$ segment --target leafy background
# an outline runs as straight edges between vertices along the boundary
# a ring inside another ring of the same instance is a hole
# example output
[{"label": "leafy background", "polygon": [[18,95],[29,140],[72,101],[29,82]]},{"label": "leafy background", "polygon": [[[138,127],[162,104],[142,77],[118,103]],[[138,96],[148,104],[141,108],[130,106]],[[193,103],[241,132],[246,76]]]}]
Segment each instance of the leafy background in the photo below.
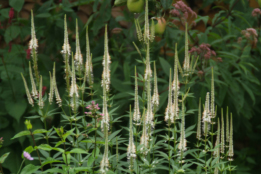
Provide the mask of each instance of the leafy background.
[{"label": "leafy background", "polygon": [[[28,62],[27,55],[28,43],[30,39],[30,9],[34,10],[36,31],[39,44],[38,58],[39,70],[43,76],[43,84],[49,89],[48,71],[52,70],[52,64],[56,61],[59,90],[63,96],[65,88],[65,82],[63,78],[63,62],[60,52],[63,42],[63,16],[67,15],[71,47],[75,49],[75,18],[79,19],[81,49],[85,51],[85,29],[88,24],[91,43],[91,50],[93,57],[96,97],[101,100],[100,95],[102,91],[99,84],[102,71],[103,41],[104,26],[107,22],[109,29],[109,45],[112,62],[111,67],[111,93],[115,95],[110,105],[115,108],[119,116],[125,114],[129,105],[133,103],[131,95],[134,90],[133,81],[134,65],[140,74],[144,72],[140,57],[132,43],[133,41],[140,47],[135,32],[134,17],[138,18],[136,14],[129,13],[125,5],[121,6],[114,6],[115,1],[108,0],[104,1],[100,0],[13,0],[0,0],[1,7],[0,12],[0,57],[0,135],[4,140],[4,144],[0,151],[0,155],[10,151],[9,157],[3,165],[5,173],[17,172],[21,162],[22,151],[31,143],[30,139],[24,137],[19,139],[10,140],[16,133],[25,129],[24,121],[27,116],[35,115],[36,111],[28,105],[20,73],[25,74],[28,80]],[[189,108],[199,108],[196,104],[200,97],[204,99],[206,91],[210,91],[211,66],[214,66],[216,93],[216,102],[219,114],[222,107],[226,108],[228,106],[234,117],[234,136],[235,158],[234,164],[238,166],[236,173],[256,173],[261,172],[259,165],[261,161],[261,155],[260,146],[261,142],[260,95],[260,54],[261,48],[260,41],[260,16],[255,18],[251,15],[253,8],[260,8],[256,0],[232,0],[228,1],[202,0],[197,1],[187,0],[186,2],[197,14],[196,25],[190,29],[190,48],[207,42],[218,55],[205,62],[205,66],[197,66],[198,75],[193,78],[194,83],[190,91],[194,93],[194,98],[190,100],[188,104]],[[168,24],[164,35],[156,37],[156,41],[152,45],[151,60],[156,62],[157,67],[160,97],[160,108],[159,113],[163,113],[166,107],[169,67],[173,68],[174,60],[174,44],[178,42],[179,58],[182,63],[184,55],[184,26],[174,23],[169,11],[173,2],[169,0],[154,1],[149,2],[151,12],[150,17],[164,14]],[[258,35],[258,41],[256,47],[245,39],[238,43],[238,38],[243,37],[241,31],[249,28],[256,28]],[[48,119],[48,127],[59,126],[60,115],[54,115]],[[191,125],[195,124],[197,116],[192,114],[186,124]],[[42,122],[33,119],[32,123],[35,128],[43,128]],[[12,7],[14,11],[14,19],[9,23],[9,12]],[[222,62],[216,58],[221,56]],[[91,97],[85,97],[86,102]],[[119,128],[125,124],[123,121]]]}]

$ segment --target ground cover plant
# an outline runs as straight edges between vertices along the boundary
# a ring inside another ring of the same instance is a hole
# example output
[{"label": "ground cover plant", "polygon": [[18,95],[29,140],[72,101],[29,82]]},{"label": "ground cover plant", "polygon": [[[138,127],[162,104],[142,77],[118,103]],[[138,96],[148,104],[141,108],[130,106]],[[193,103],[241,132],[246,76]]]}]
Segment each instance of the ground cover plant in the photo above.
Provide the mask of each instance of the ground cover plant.
[{"label": "ground cover plant", "polygon": [[[249,60],[249,54],[258,46],[258,34],[254,28],[246,28],[239,32],[241,36],[236,43],[227,42],[238,37],[232,34],[221,37],[224,32],[231,33],[231,29],[236,29],[236,25],[231,23],[230,15],[238,16],[239,12],[233,10],[239,1],[230,2],[229,11],[221,11],[213,18],[211,26],[206,25],[210,18],[198,15],[182,1],[140,1],[115,1],[114,5],[126,5],[129,12],[113,20],[108,17],[111,2],[94,2],[93,7],[96,11],[84,26],[80,21],[72,19],[69,9],[81,4],[92,3],[88,1],[71,3],[64,1],[58,3],[63,12],[59,14],[51,10],[58,6],[52,1],[48,1],[38,10],[39,14],[34,15],[31,10],[30,35],[26,52],[29,62],[22,61],[24,69],[16,69],[20,65],[5,58],[11,56],[8,50],[3,50],[2,66],[4,70],[1,76],[10,91],[1,97],[9,95],[11,99],[5,99],[5,110],[1,110],[2,114],[9,113],[16,121],[13,126],[18,125],[9,137],[1,138],[3,156],[0,161],[2,173],[7,173],[5,167],[14,173],[243,173],[251,169],[240,165],[240,160],[244,159],[243,152],[233,161],[234,151],[234,135],[233,127],[239,128],[238,115],[246,113],[244,105],[249,105],[248,98],[255,102],[255,86],[260,84],[255,76],[256,60]],[[51,13],[55,14],[49,31],[55,29],[55,34],[46,37],[44,43],[50,44],[42,55],[41,42],[37,41],[39,36],[45,37],[36,19],[40,16],[46,17]],[[4,36],[7,42],[17,37],[12,34],[24,21],[18,19],[16,24],[11,26]],[[129,29],[113,28],[117,23],[129,19]],[[207,27],[205,33],[196,32],[192,27],[202,23]],[[18,154],[14,154],[15,149],[5,148],[13,141],[20,145]],[[22,45],[9,44],[9,49],[17,50],[14,54],[21,54]],[[48,54],[57,60],[51,63],[44,60]],[[9,168],[7,162],[11,158],[15,159],[14,167]],[[259,17],[259,9],[254,9],[252,13],[253,17]],[[15,10],[20,11],[13,3],[14,9],[9,10],[9,18]],[[219,43],[225,42],[233,50],[228,50]],[[63,38],[53,42],[54,36],[61,36],[63,30]],[[243,90],[247,95],[244,102],[241,98],[245,95],[239,95]],[[247,155],[247,162],[254,164],[253,159]],[[10,118],[2,118],[8,127]],[[12,23],[12,17],[7,23]],[[22,82],[26,88],[21,88]],[[13,84],[18,82],[20,86]]]}]

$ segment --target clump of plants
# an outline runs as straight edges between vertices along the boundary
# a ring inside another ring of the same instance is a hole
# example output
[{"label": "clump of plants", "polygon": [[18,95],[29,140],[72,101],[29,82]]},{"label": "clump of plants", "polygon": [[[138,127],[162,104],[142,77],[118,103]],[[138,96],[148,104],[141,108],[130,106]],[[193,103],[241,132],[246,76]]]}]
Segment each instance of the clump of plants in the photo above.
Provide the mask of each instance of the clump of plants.
[{"label": "clump of plants", "polygon": [[[18,173],[132,173],[158,173],[162,172],[169,173],[231,173],[236,169],[232,164],[234,154],[233,145],[233,124],[232,117],[227,110],[225,120],[222,109],[219,115],[215,105],[214,67],[212,67],[211,91],[207,92],[203,103],[199,98],[198,108],[188,109],[188,100],[194,100],[193,95],[190,91],[199,57],[190,54],[188,46],[188,26],[185,22],[185,54],[183,64],[179,62],[177,44],[175,46],[174,69],[169,71],[168,100],[165,113],[158,112],[160,102],[156,64],[150,61],[151,45],[154,41],[155,35],[164,33],[166,22],[164,18],[157,18],[156,24],[149,17],[148,0],[145,3],[144,28],[139,21],[135,20],[137,36],[141,46],[140,48],[134,43],[136,49],[140,56],[139,63],[144,64],[144,72],[138,72],[135,66],[134,83],[134,90],[132,94],[134,101],[126,115],[122,116],[115,113],[115,108],[111,108],[110,104],[113,100],[113,96],[110,92],[111,79],[110,74],[111,61],[108,43],[108,32],[107,25],[105,25],[104,43],[103,70],[101,78],[102,96],[96,94],[91,52],[87,26],[86,33],[86,47],[85,62],[80,47],[78,25],[76,20],[76,45],[75,52],[72,52],[68,37],[66,15],[64,19],[64,42],[61,52],[64,59],[64,77],[66,85],[66,92],[62,97],[57,86],[55,63],[53,67],[53,72],[49,72],[50,84],[49,94],[43,93],[43,78],[38,69],[37,52],[38,44],[34,24],[33,13],[31,17],[31,39],[29,45],[33,65],[29,62],[29,71],[30,85],[28,85],[27,74],[21,74],[23,80],[28,101],[38,115],[27,117],[25,124],[26,130],[15,135],[13,139],[25,136],[31,137],[32,145],[24,149],[22,156],[23,160]],[[62,120],[59,127],[54,126],[48,130],[46,125],[49,117],[60,114]],[[41,119],[46,129],[34,129],[31,119]],[[184,123],[193,116],[197,117],[198,123],[189,127]],[[114,124],[122,124],[123,120],[129,120],[128,127],[116,130]],[[191,144],[188,139],[194,135],[198,140],[196,144]],[[55,101],[58,109],[50,110],[49,108]],[[91,101],[84,101],[86,95],[91,96]],[[165,124],[164,129],[158,129],[159,124]],[[103,102],[98,105],[97,100],[100,96]],[[45,143],[37,144],[40,139],[45,140]],[[0,159],[0,165],[4,160],[8,154]],[[28,164],[24,166],[25,161],[33,162]],[[123,129],[130,134],[125,135]],[[162,22],[164,25],[159,26]]]}]

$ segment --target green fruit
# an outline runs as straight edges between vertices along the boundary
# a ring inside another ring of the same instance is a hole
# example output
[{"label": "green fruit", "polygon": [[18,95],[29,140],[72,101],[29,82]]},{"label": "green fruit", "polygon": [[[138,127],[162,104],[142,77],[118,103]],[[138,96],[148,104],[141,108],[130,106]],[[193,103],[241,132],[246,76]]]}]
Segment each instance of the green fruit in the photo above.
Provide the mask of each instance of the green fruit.
[{"label": "green fruit", "polygon": [[144,5],[144,0],[127,0],[127,6],[129,11],[133,13],[139,13],[143,11]]},{"label": "green fruit", "polygon": [[154,25],[155,29],[155,34],[162,35],[164,33],[166,26],[166,22],[164,18],[162,17],[158,18],[155,19],[157,19],[157,23]]}]

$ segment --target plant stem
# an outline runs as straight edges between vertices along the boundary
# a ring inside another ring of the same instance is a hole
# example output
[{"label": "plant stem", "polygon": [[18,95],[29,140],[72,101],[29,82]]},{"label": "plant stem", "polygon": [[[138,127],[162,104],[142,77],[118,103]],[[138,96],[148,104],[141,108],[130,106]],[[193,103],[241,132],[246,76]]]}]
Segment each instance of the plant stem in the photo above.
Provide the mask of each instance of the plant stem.
[{"label": "plant stem", "polygon": [[[22,168],[24,161],[25,161],[25,158],[23,160],[21,164],[18,172],[16,173],[19,174]],[[3,171],[2,166],[1,166],[1,170]],[[4,174],[3,172],[2,172]],[[1,165],[1,164],[0,164]]]},{"label": "plant stem", "polygon": [[[42,172],[43,170],[42,165],[39,153],[38,149],[36,149],[36,150],[38,157],[41,167]],[[30,131],[31,134],[35,147],[36,145],[34,138],[34,137],[31,130]]]}]

